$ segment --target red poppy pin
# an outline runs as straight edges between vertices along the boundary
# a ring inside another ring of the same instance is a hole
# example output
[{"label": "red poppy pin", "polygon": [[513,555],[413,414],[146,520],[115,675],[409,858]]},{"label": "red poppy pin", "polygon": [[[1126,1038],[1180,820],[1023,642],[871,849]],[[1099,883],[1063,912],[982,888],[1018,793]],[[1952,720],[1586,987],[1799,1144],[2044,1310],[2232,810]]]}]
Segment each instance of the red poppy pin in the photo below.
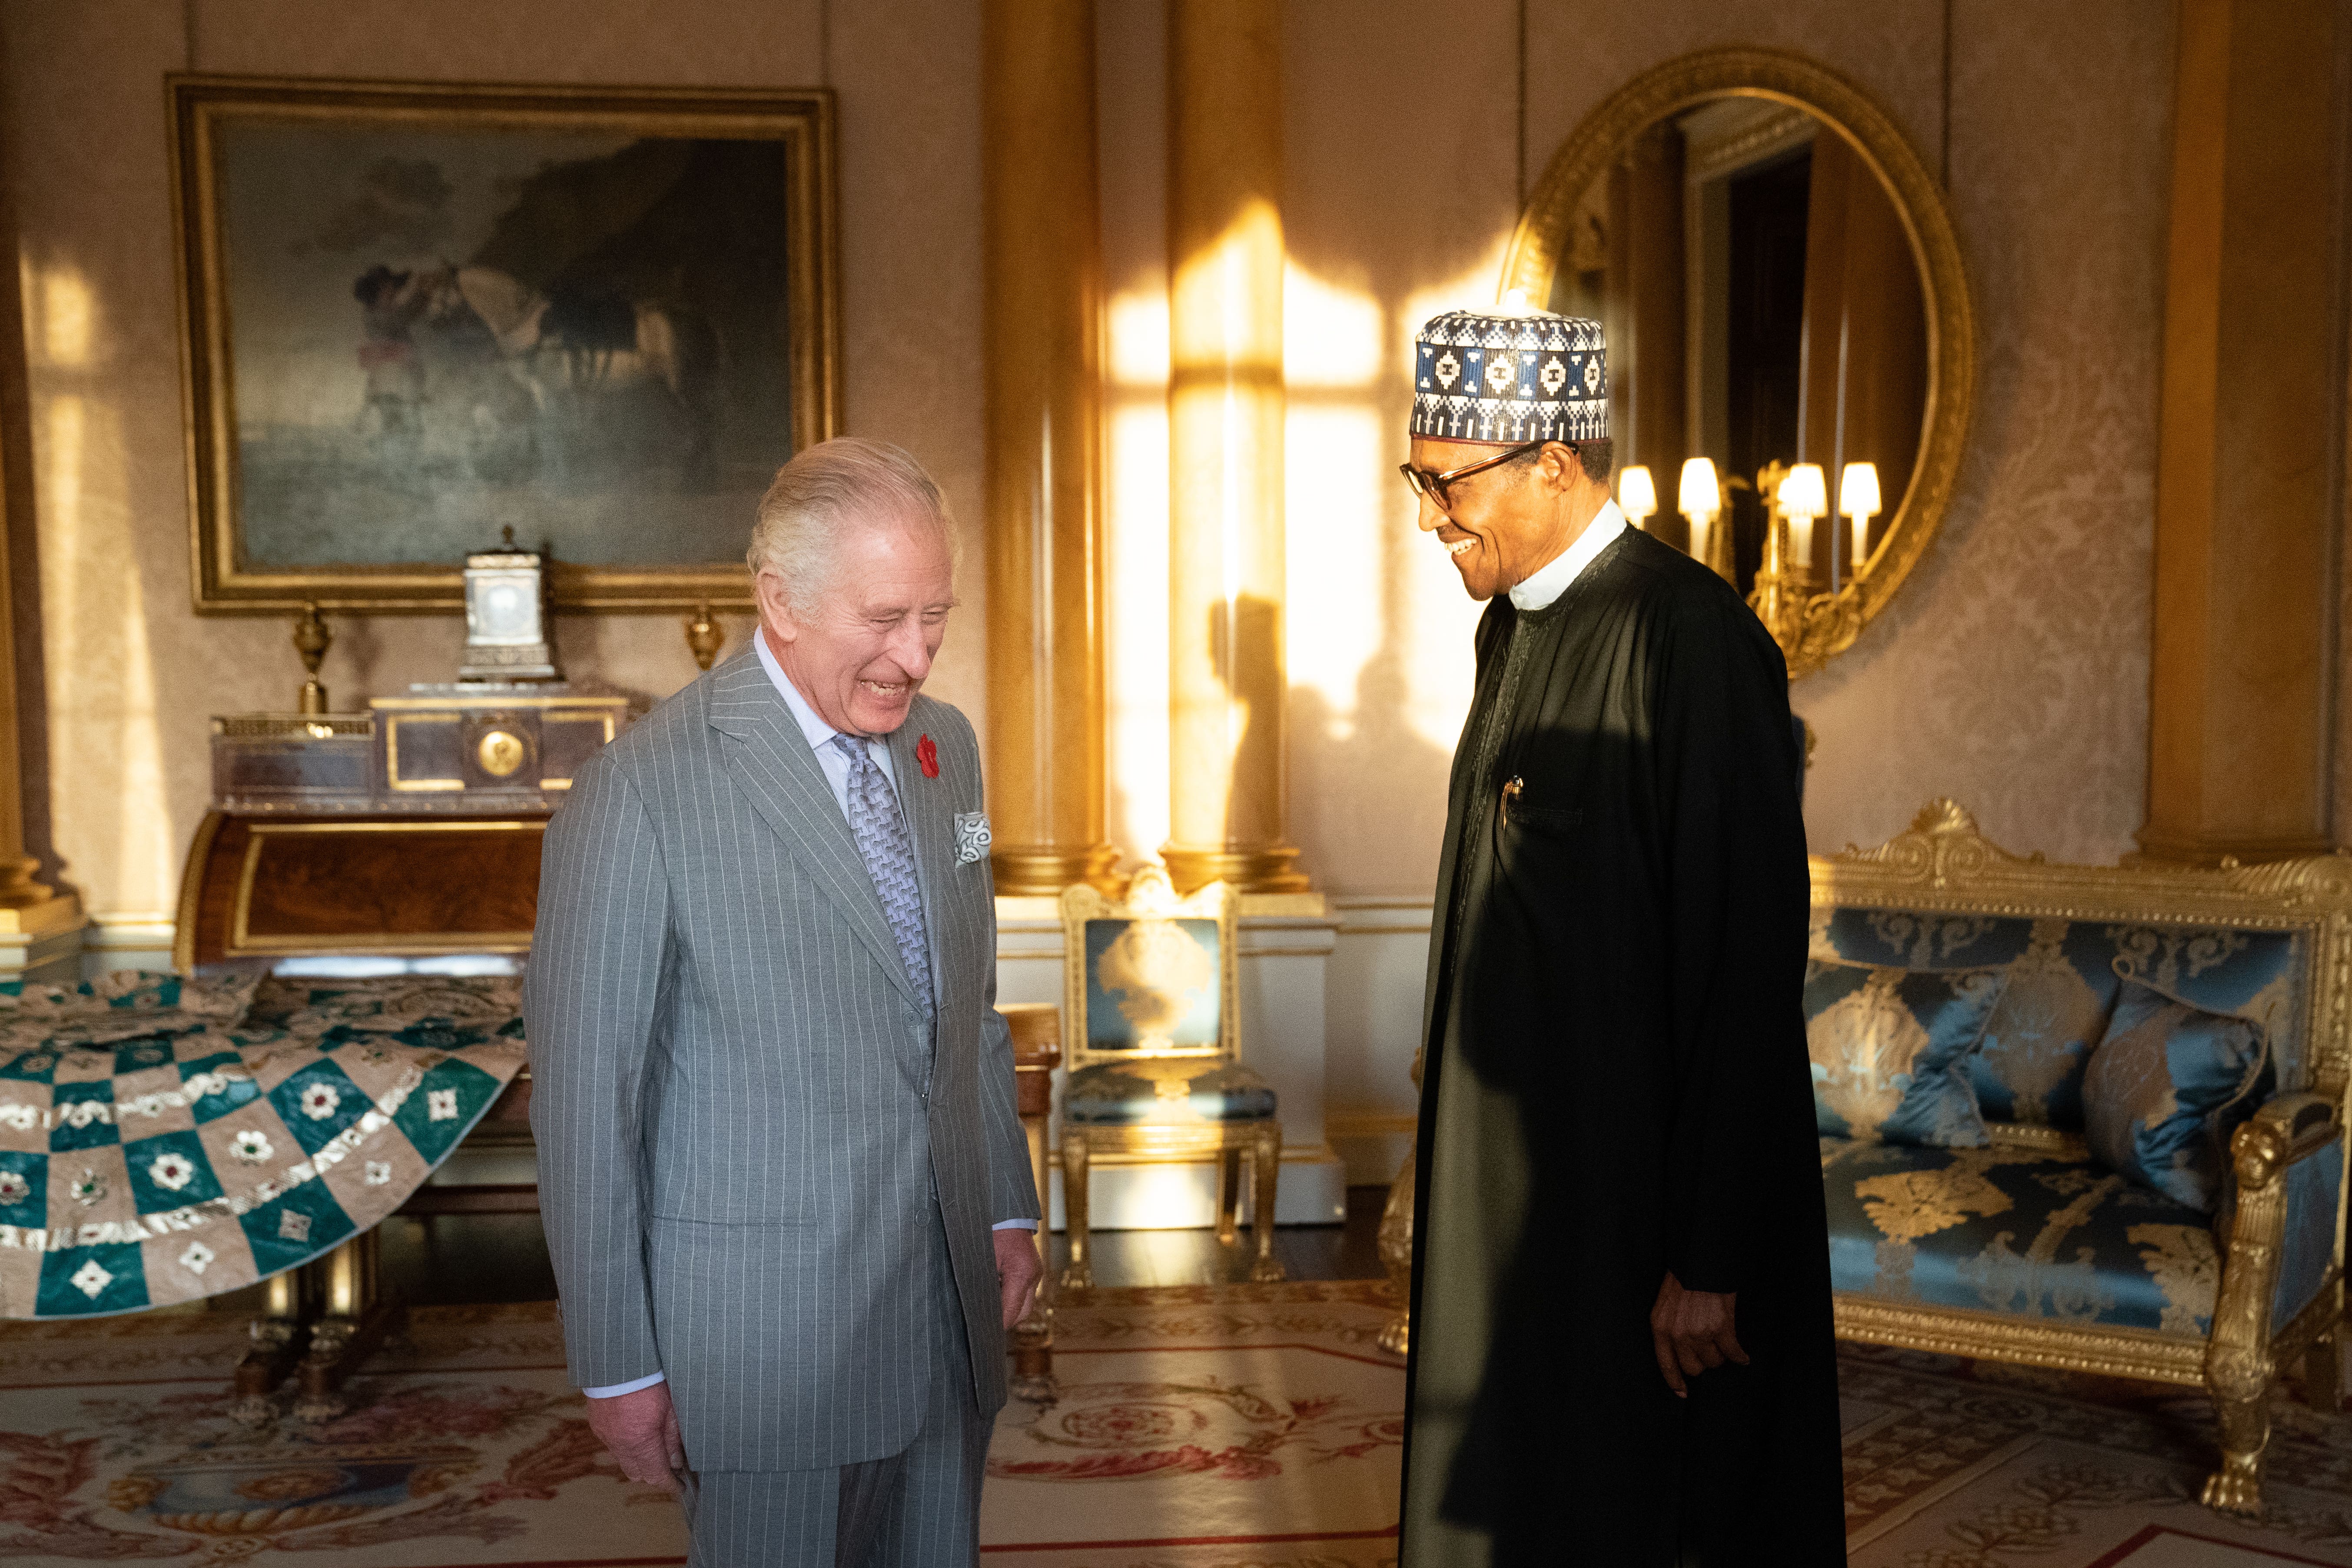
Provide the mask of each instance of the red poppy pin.
[{"label": "red poppy pin", "polygon": [[926,732],[919,738],[916,755],[925,778],[937,778],[940,773],[936,745]]}]

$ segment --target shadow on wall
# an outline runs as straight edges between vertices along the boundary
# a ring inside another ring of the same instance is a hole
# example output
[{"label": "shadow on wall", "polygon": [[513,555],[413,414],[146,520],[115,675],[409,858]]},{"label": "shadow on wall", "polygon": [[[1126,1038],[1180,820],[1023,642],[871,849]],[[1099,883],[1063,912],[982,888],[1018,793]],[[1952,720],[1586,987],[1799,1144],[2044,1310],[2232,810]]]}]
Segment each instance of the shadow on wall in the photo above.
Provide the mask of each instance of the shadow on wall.
[{"label": "shadow on wall", "polygon": [[1244,595],[1231,602],[1220,601],[1211,605],[1209,635],[1213,671],[1233,702],[1246,711],[1241,734],[1233,751],[1224,817],[1225,844],[1261,846],[1282,838],[1282,815],[1279,799],[1248,785],[1249,779],[1283,779],[1285,758],[1275,753],[1282,744],[1281,727],[1264,711],[1265,682],[1236,672],[1270,672],[1280,668],[1281,608],[1257,595]]},{"label": "shadow on wall", "polygon": [[1407,799],[1423,804],[1411,823],[1444,823],[1453,754],[1416,733],[1408,717],[1411,699],[1402,654],[1391,644],[1367,661],[1358,675],[1352,714],[1339,710],[1315,687],[1295,686],[1289,691],[1289,717],[1298,738],[1316,737],[1318,745],[1294,747],[1290,795],[1293,832],[1319,883],[1328,888],[1330,873],[1345,870],[1349,885],[1329,889],[1339,893],[1429,894],[1439,846],[1400,841],[1406,829],[1381,805]]},{"label": "shadow on wall", "polygon": [[[1229,610],[1223,602],[1212,607],[1210,631],[1216,674],[1246,717],[1233,759],[1225,816],[1227,842],[1260,845],[1283,837],[1280,815],[1247,781],[1279,776],[1288,801],[1288,840],[1302,847],[1304,866],[1319,887],[1339,891],[1427,892],[1437,847],[1402,844],[1392,804],[1401,797],[1423,804],[1417,819],[1444,823],[1452,754],[1415,733],[1408,719],[1411,700],[1403,655],[1391,637],[1358,672],[1353,714],[1341,713],[1313,686],[1293,685],[1285,696],[1292,742],[1312,737],[1315,745],[1290,744],[1279,760],[1265,754],[1284,740],[1266,721],[1249,679],[1234,681],[1233,670],[1273,669],[1283,621],[1277,607],[1255,595],[1242,595]],[[1332,889],[1335,873],[1348,884]]]}]

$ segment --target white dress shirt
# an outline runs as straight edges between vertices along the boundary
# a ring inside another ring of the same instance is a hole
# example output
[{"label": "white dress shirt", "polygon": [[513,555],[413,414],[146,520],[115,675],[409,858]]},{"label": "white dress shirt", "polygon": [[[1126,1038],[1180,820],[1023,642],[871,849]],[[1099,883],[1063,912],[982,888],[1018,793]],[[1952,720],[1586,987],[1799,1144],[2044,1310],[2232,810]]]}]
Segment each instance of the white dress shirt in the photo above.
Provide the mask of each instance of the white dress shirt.
[{"label": "white dress shirt", "polygon": [[[839,732],[822,718],[786,676],[766,643],[764,632],[755,628],[752,637],[753,648],[761,667],[789,706],[826,780],[838,807],[847,820],[850,763],[830,743]],[[609,1398],[634,1392],[666,1380],[666,1373],[659,1372],[623,1384],[581,1390],[589,1398]],[[866,737],[866,748],[896,795],[895,773],[887,746],[883,737]],[[1001,1221],[992,1228],[1037,1230],[1039,1222],[1027,1218]]]},{"label": "white dress shirt", "polygon": [[1523,611],[1541,610],[1556,601],[1610,544],[1613,543],[1629,524],[1614,500],[1607,500],[1582,532],[1564,552],[1508,591],[1514,607]]}]

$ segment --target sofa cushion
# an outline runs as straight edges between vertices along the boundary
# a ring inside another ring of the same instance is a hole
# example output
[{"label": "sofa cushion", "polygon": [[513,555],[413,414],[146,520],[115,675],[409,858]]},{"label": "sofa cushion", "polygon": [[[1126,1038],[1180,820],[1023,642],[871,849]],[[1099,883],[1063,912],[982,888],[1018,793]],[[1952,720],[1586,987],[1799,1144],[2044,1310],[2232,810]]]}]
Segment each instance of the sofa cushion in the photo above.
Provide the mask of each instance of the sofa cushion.
[{"label": "sofa cushion", "polygon": [[1097,1063],[1069,1074],[1063,1110],[1065,1122],[1080,1125],[1122,1125],[1171,1122],[1256,1121],[1274,1117],[1276,1110],[1276,1093],[1259,1076],[1236,1063],[1217,1058],[1154,1058],[1128,1062]]},{"label": "sofa cushion", "polygon": [[1833,1281],[1838,1291],[1896,1304],[1946,1307],[2079,1324],[2131,1327],[2200,1337],[2209,1331],[2221,1271],[2220,1255],[2207,1215],[2073,1154],[2000,1144],[1979,1149],[1913,1148],[1824,1138],[1822,1142]]},{"label": "sofa cushion", "polygon": [[1980,1039],[2004,982],[2000,970],[1927,972],[1814,962],[1809,965],[1803,995],[1819,1131],[1825,1135],[1944,1146],[1981,1146],[1988,1141],[1983,1121],[1969,1084],[1964,1061]]},{"label": "sofa cushion", "polygon": [[2082,1083],[2090,1055],[2104,1033],[2116,994],[2114,983],[2095,988],[2081,973],[2081,963],[2096,962],[2100,954],[2084,936],[2073,936],[2071,954],[2066,921],[2038,921],[2026,952],[2007,966],[2008,983],[1988,1025],[1982,1043],[1968,1062],[1971,1086],[1987,1120],[2080,1131],[2084,1125]]},{"label": "sofa cushion", "polygon": [[2209,1215],[2218,1208],[2229,1167],[2229,1137],[2262,1101],[2271,1078],[2264,1030],[2252,1021],[2205,1010],[2134,979],[2126,979],[2113,1021],[2090,1062],[2085,1079],[2086,1133],[2093,1153],[2108,1167]]},{"label": "sofa cushion", "polygon": [[[1812,954],[1819,959],[1920,969],[1959,969],[2004,966],[2044,974],[2059,990],[2059,963],[2079,979],[2103,1014],[2111,1011],[2118,991],[2116,968],[2200,1007],[2263,1023],[2282,1093],[2303,1089],[2309,1079],[2302,1032],[2308,938],[2301,932],[2200,925],[1985,915],[1857,906],[1815,908]],[[1988,1029],[1988,1051],[1970,1070],[1987,1118],[2080,1130],[2068,1109],[2078,1098],[2044,1054],[2044,1047],[2075,1038],[2058,1020],[2081,1015],[2078,1008],[2053,1005],[2042,987],[2026,986],[2005,996]],[[2004,1016],[2011,1005],[2026,1011],[2023,1016]]]}]

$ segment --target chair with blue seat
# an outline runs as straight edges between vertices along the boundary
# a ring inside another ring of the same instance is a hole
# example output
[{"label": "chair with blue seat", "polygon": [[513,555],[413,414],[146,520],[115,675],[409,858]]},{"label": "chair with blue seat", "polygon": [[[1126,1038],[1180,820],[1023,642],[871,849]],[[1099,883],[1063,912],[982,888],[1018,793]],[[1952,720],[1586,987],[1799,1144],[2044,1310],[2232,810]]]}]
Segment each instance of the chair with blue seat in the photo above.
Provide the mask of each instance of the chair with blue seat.
[{"label": "chair with blue seat", "polygon": [[1065,931],[1065,1038],[1069,1069],[1062,1107],[1060,1151],[1069,1253],[1062,1285],[1081,1289],[1092,1285],[1088,1244],[1089,1171],[1097,1154],[1139,1163],[1216,1163],[1215,1226],[1220,1243],[1236,1240],[1243,1155],[1253,1167],[1253,1281],[1276,1281],[1286,1277],[1272,1250],[1282,1137],[1274,1089],[1240,1061],[1235,946],[1238,896],[1222,881],[1179,899],[1162,867],[1146,866],[1115,901],[1086,883],[1066,888],[1059,901]]}]

